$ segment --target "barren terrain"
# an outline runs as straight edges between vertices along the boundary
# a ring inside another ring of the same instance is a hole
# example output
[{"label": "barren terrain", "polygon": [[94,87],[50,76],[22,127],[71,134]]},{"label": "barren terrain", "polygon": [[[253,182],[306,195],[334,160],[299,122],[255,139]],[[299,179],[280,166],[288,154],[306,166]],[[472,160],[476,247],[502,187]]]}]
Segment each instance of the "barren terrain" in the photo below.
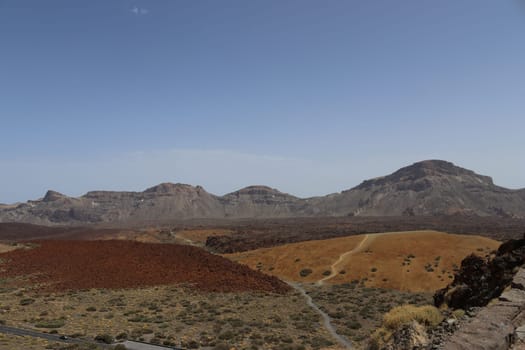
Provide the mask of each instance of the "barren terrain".
[{"label": "barren terrain", "polygon": [[455,235],[432,231],[416,231],[376,234],[358,235],[348,237],[288,244],[271,248],[265,248],[239,253],[224,255],[229,258],[258,270],[289,281],[334,283],[339,284],[354,281],[364,281],[366,286],[371,287],[389,288],[408,291],[433,291],[443,287],[452,281],[453,275],[463,258],[472,253],[483,255],[488,254],[499,246],[499,242],[484,237],[469,235]]},{"label": "barren terrain", "polygon": [[278,279],[263,274],[232,262],[222,257],[210,254],[200,248],[171,244],[155,244],[126,241],[36,241],[34,249],[22,249],[0,254],[0,278],[24,276],[30,276],[29,284],[40,283],[44,289],[58,291],[97,288],[135,288],[139,287],[181,283],[188,284],[202,291],[262,291],[284,293],[290,288]]},{"label": "barren terrain", "polygon": [[501,241],[521,238],[525,232],[525,220],[505,218],[454,215],[452,216],[373,217],[349,217],[339,218],[333,217],[260,220],[245,220],[225,222],[209,222],[205,225],[209,227],[233,229],[233,233],[226,235],[218,235],[210,236],[206,243],[208,249],[221,253],[234,253],[266,247],[271,247],[289,243],[349,236],[368,233],[432,230],[457,234],[478,235]]},{"label": "barren terrain", "polygon": [[299,198],[266,186],[256,185],[247,187],[222,196],[211,194],[202,187],[178,183],[162,183],[140,192],[120,191],[91,191],[80,197],[70,197],[55,191],[48,191],[43,198],[18,204],[14,207],[0,206],[0,222],[14,222],[53,225],[60,224],[78,225],[99,224],[152,226],[162,224],[167,225],[190,219],[229,219],[369,216],[425,216],[450,215],[510,218],[525,218],[525,200],[522,190],[512,190],[495,185],[490,177],[484,176],[442,160],[425,160],[402,168],[388,175],[366,180],[352,188],[324,196],[308,198]]},{"label": "barren terrain", "polygon": [[[318,315],[305,305],[303,299],[294,292],[282,295],[256,292],[228,293],[201,292],[179,286],[161,286],[157,287],[119,290],[107,289],[94,289],[83,291],[70,291],[66,293],[44,293],[27,288],[0,288],[0,320],[11,326],[44,331],[53,331],[73,337],[92,340],[95,336],[106,334],[117,339],[132,339],[187,348],[212,347],[222,343],[240,349],[288,349],[293,350],[326,348],[334,344],[319,322]],[[5,344],[12,344],[7,338]]]},{"label": "barren terrain", "polygon": [[7,244],[1,244],[0,242],[0,254],[3,253],[11,251],[17,249],[18,247],[17,245]]}]

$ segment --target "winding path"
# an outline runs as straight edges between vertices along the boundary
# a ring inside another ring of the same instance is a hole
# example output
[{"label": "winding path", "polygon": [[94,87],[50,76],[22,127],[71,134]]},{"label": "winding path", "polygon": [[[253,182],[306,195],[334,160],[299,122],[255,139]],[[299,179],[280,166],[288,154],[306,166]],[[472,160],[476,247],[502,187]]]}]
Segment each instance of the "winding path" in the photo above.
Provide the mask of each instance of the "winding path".
[{"label": "winding path", "polygon": [[320,309],[313,301],[311,297],[299,284],[291,282],[286,282],[290,286],[301,293],[306,300],[308,306],[309,306],[313,309],[322,317],[323,321],[323,326],[330,334],[343,348],[348,349],[352,349],[352,343],[343,336],[337,333],[337,332],[331,323],[331,319],[330,316]]},{"label": "winding path", "polygon": [[[288,281],[286,283],[299,292],[306,300],[308,306],[309,306],[321,316],[323,320],[323,326],[329,333],[339,344],[341,346],[346,349],[352,349],[352,345],[350,341],[338,333],[332,324],[330,316],[314,303],[311,297],[300,284]],[[355,248],[340,255],[337,261],[331,265],[331,274],[319,280],[316,284],[320,287],[324,282],[336,277],[340,270],[339,266],[341,265],[352,255],[359,252],[372,240],[368,234],[366,234],[361,241]]]},{"label": "winding path", "polygon": [[360,252],[365,247],[365,243],[370,243],[370,235],[366,234],[358,245],[353,249],[344,253],[339,256],[338,260],[331,265],[331,274],[321,279],[316,283],[319,285],[323,285],[324,282],[329,280],[335,277],[340,271],[339,266],[343,264],[346,260],[348,258],[354,254]]}]

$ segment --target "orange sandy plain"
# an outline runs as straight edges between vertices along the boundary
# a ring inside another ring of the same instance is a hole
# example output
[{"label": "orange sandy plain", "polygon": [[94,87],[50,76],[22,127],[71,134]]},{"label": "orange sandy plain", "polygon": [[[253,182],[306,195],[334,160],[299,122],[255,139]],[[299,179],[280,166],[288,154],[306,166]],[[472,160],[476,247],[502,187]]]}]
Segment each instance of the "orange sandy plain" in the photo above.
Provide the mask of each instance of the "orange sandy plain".
[{"label": "orange sandy plain", "polygon": [[[459,267],[462,259],[472,253],[483,256],[498,248],[501,243],[488,238],[472,235],[462,235],[450,234],[434,231],[412,231],[361,235],[323,240],[294,243],[270,248],[265,248],[239,253],[224,255],[228,258],[288,281],[327,283],[347,283],[352,281],[365,279],[365,286],[388,288],[415,292],[434,291],[445,286],[452,281],[454,267]],[[311,269],[312,273],[305,277],[300,276],[300,272],[305,269]]]}]

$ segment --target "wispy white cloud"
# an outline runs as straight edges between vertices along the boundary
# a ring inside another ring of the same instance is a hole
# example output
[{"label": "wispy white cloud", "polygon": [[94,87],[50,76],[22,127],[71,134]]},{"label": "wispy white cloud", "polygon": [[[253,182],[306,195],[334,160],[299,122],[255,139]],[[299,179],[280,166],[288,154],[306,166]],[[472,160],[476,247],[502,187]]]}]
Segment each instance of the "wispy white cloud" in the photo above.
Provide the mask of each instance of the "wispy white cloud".
[{"label": "wispy white cloud", "polygon": [[149,13],[149,11],[148,9],[135,6],[134,7],[130,9],[130,12],[136,15],[145,15]]}]

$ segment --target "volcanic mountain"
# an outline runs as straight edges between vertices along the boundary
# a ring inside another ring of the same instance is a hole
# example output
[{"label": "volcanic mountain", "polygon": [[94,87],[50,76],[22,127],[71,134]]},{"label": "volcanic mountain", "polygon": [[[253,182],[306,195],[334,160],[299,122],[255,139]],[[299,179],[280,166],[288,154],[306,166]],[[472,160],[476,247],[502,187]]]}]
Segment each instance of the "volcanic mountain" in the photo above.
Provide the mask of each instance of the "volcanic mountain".
[{"label": "volcanic mountain", "polygon": [[523,217],[525,213],[525,190],[512,190],[496,186],[491,178],[457,166],[449,162],[438,160],[426,160],[400,169],[389,175],[365,181],[356,187],[332,196],[318,198],[315,203],[316,207],[322,209],[322,213],[332,215],[392,216],[405,215],[448,215],[452,214],[511,217]]},{"label": "volcanic mountain", "polygon": [[43,224],[136,223],[142,224],[168,222],[187,219],[258,218],[329,216],[469,215],[525,218],[525,189],[512,190],[495,185],[490,177],[484,176],[442,160],[426,160],[400,169],[389,175],[368,180],[351,189],[326,196],[302,199],[265,186],[252,186],[221,196],[213,195],[199,186],[180,184],[164,183],[139,192],[91,191],[80,197],[69,197],[54,191],[48,191],[43,198],[16,205],[0,205],[0,222],[21,222]]}]

